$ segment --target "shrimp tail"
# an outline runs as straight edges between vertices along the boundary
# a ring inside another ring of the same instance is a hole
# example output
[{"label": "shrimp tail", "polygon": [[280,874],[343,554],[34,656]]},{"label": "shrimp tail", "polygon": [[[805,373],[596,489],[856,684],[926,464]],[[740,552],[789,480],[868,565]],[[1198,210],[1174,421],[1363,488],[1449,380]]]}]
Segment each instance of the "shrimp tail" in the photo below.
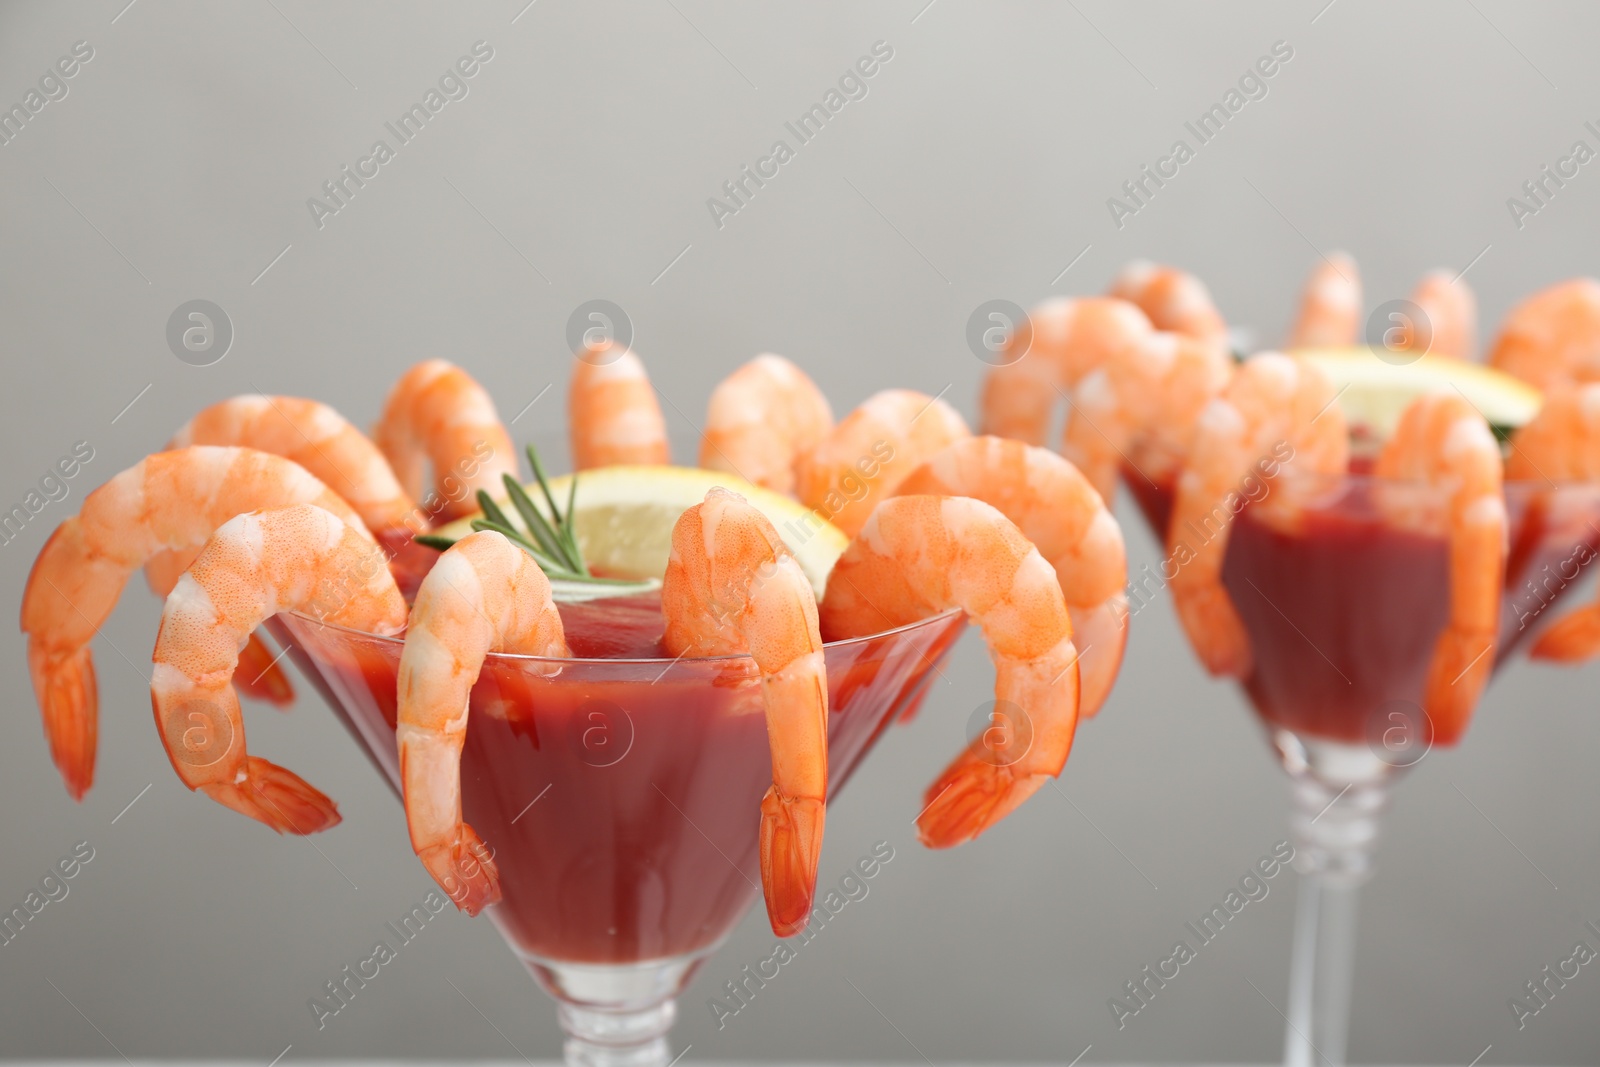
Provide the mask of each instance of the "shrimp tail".
[{"label": "shrimp tail", "polygon": [[1209,635],[1205,642],[1194,642],[1196,652],[1211,676],[1247,678],[1254,664],[1248,636],[1235,607],[1221,583],[1188,588],[1185,596],[1176,598],[1175,605],[1188,633]]},{"label": "shrimp tail", "polygon": [[974,839],[1005,817],[1041,788],[1050,776],[1041,773],[1018,775],[1013,767],[996,764],[994,750],[977,740],[959,755],[923,795],[927,806],[917,821],[921,843],[930,848],[950,848]]},{"label": "shrimp tail", "polygon": [[199,785],[198,790],[219,803],[263,823],[279,833],[307,835],[328,829],[338,824],[341,818],[333,801],[292,772],[263,758],[252,756],[246,758],[243,777],[237,782],[212,782]]},{"label": "shrimp tail", "polygon": [[242,695],[270,703],[281,708],[287,708],[294,701],[294,692],[291,683],[259,634],[252,633],[239,653],[234,682],[236,688]]},{"label": "shrimp tail", "polygon": [[449,843],[426,847],[418,851],[419,859],[439,886],[443,888],[457,908],[474,917],[485,907],[501,900],[498,870],[489,848],[469,824],[461,823],[459,834]]},{"label": "shrimp tail", "polygon": [[30,671],[53,759],[71,796],[81,802],[93,783],[96,757],[98,727],[96,678],[89,646],[82,646],[64,653],[54,653],[37,641],[30,641],[28,653]]},{"label": "shrimp tail", "polygon": [[777,937],[790,937],[807,925],[812,908],[825,819],[825,806],[823,800],[807,797],[785,797],[774,787],[769,788],[761,803],[760,856],[763,890],[771,926]]},{"label": "shrimp tail", "polygon": [[1445,745],[1454,744],[1465,731],[1479,696],[1487,683],[1494,664],[1494,633],[1479,630],[1450,627],[1439,637],[1430,666],[1426,689],[1425,709],[1432,728],[1433,741]]},{"label": "shrimp tail", "polygon": [[1532,645],[1529,654],[1531,658],[1570,663],[1585,660],[1600,652],[1600,605],[1589,605],[1577,609],[1550,624]]}]

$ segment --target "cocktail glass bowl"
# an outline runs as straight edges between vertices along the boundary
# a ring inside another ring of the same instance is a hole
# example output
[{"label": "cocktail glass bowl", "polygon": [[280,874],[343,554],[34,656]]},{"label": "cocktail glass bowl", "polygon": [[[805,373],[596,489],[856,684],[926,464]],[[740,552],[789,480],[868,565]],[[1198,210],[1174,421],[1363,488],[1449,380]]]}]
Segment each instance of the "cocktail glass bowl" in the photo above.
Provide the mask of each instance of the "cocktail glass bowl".
[{"label": "cocktail glass bowl", "polygon": [[[1373,852],[1394,781],[1428,754],[1436,739],[1423,708],[1423,694],[1433,647],[1448,621],[1451,583],[1448,542],[1439,533],[1448,498],[1439,486],[1378,478],[1358,471],[1334,477],[1286,473],[1232,522],[1222,580],[1250,638],[1255,666],[1241,683],[1293,784],[1291,825],[1302,882],[1297,912],[1285,1060],[1296,1067],[1344,1062],[1353,959],[1357,888],[1371,875]],[[1574,586],[1600,546],[1600,484],[1508,482],[1509,551],[1495,652],[1497,669],[1536,628],[1557,615],[1550,607]],[[1171,486],[1153,483],[1131,470],[1124,480],[1153,530],[1167,531],[1172,502]],[[1177,531],[1192,542],[1213,535],[1205,528]],[[1177,556],[1167,555],[1162,575],[1169,582]]]},{"label": "cocktail glass bowl", "polygon": [[[675,1018],[674,998],[759,896],[759,804],[772,779],[761,687],[749,657],[702,659],[557,659],[491,654],[473,691],[461,768],[464,815],[493,852],[504,899],[488,910],[507,942],[558,1006],[569,1064],[664,1065],[670,1060],[665,1035]],[[926,682],[963,627],[960,613],[946,613],[884,634],[828,644],[830,794],[837,792],[890,722]],[[290,613],[273,620],[274,631],[398,793],[395,686],[403,639],[370,635]]]}]

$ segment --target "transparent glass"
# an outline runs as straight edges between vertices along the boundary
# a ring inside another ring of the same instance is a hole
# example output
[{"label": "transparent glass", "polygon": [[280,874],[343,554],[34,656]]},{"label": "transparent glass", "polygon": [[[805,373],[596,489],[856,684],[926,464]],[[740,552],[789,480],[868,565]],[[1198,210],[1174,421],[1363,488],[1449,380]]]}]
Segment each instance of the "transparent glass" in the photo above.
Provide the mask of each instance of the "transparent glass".
[{"label": "transparent glass", "polygon": [[[1232,523],[1222,580],[1250,638],[1255,666],[1241,684],[1291,780],[1291,827],[1301,879],[1291,969],[1284,1062],[1295,1067],[1344,1064],[1359,887],[1373,873],[1373,854],[1395,781],[1429,752],[1436,739],[1421,703],[1433,647],[1448,621],[1451,565],[1444,531],[1449,499],[1437,485],[1382,479],[1360,472],[1336,476],[1285,475]],[[1600,546],[1600,485],[1511,483],[1505,489],[1510,537],[1495,666],[1557,613],[1548,609],[1573,586]],[[1126,483],[1153,529],[1165,530],[1171,514],[1172,489],[1129,473]],[[1184,531],[1191,543],[1208,532]]]},{"label": "transparent glass", "polygon": [[[567,659],[491,655],[473,691],[461,767],[464,816],[494,852],[504,898],[488,912],[509,945],[558,1005],[568,1063],[643,1066],[669,1063],[666,1034],[675,1016],[674,998],[759,896],[758,804],[772,781],[763,704],[753,662],[746,657],[671,660]],[[830,793],[837,792],[893,718],[917,697],[964,624],[960,613],[947,613],[882,635],[828,644]],[[402,642],[285,613],[270,626],[398,793],[396,682]]]}]

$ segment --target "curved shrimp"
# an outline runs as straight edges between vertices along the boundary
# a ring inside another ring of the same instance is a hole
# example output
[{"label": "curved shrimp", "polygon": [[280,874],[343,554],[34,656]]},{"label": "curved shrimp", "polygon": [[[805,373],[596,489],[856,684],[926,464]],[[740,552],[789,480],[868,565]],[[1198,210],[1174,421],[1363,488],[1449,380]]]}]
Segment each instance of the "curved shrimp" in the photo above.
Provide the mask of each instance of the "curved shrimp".
[{"label": "curved shrimp", "polygon": [[1055,298],[1029,311],[1030,334],[1013,334],[1013,342],[1024,336],[1032,338],[1026,353],[987,372],[980,402],[982,432],[1020,440],[1033,445],[1044,445],[1048,434],[1051,414],[1059,400],[1088,372],[1121,354],[1128,346],[1146,337],[1153,328],[1142,310],[1131,302],[1113,297]]},{"label": "curved shrimp", "polygon": [[461,815],[460,760],[468,723],[469,695],[489,652],[555,657],[570,656],[549,581],[532,557],[497,532],[483,531],[464,537],[443,553],[420,585],[410,618],[398,673],[397,738],[404,798],[412,845],[427,870],[461,910],[473,915],[500,898],[497,869],[481,839]]},{"label": "curved shrimp", "polygon": [[[443,523],[474,511],[476,491],[503,492],[502,475],[517,476],[518,470],[512,441],[487,392],[464,371],[445,360],[433,359],[416,364],[399,379],[388,397],[373,437],[406,492]],[[433,491],[424,490],[424,469],[432,466]]]},{"label": "curved shrimp", "polygon": [[1315,473],[1344,473],[1348,463],[1348,441],[1345,417],[1335,401],[1338,395],[1326,375],[1312,364],[1276,353],[1263,353],[1240,365],[1226,389],[1208,404],[1199,417],[1186,465],[1180,473],[1168,535],[1168,556],[1177,567],[1170,583],[1179,617],[1199,658],[1213,675],[1249,676],[1252,665],[1251,649],[1243,624],[1220,579],[1233,519],[1245,505],[1247,480],[1257,477],[1270,481],[1286,466]]},{"label": "curved shrimp", "polygon": [[[1600,383],[1590,383],[1551,392],[1536,416],[1512,436],[1512,450],[1505,462],[1505,480],[1541,480],[1555,483],[1600,481]],[[1600,652],[1600,603],[1577,608],[1555,620],[1536,638],[1529,652],[1530,657],[1567,662],[1585,660]],[[1591,534],[1587,529],[1577,536],[1586,538]]]},{"label": "curved shrimp", "polygon": [[[1476,346],[1477,314],[1476,300],[1469,285],[1455,273],[1446,269],[1438,269],[1424,274],[1412,292],[1411,299],[1421,310],[1428,326],[1429,340],[1425,353],[1453,359],[1466,360],[1471,358]],[[1414,332],[1409,347],[1417,347]]]},{"label": "curved shrimp", "polygon": [[[336,410],[317,401],[295,397],[246,394],[221,401],[204,409],[177,431],[167,446],[169,450],[194,445],[241,446],[279,455],[294,461],[338,493],[356,512],[379,542],[393,553],[428,525],[410,496],[402,490],[389,464],[375,444]],[[241,653],[235,686],[244,694],[283,706],[293,701],[293,689],[260,634],[252,634]],[[145,575],[152,591],[164,599],[202,546],[196,545],[187,553],[159,553],[146,564]]]},{"label": "curved shrimp", "polygon": [[910,475],[896,490],[896,495],[925,494],[975,498],[996,508],[1017,526],[1053,568],[1063,592],[1080,656],[1081,714],[1092,718],[1103,704],[1117,676],[1126,643],[1129,615],[1124,587],[1127,580],[1126,553],[1121,529],[1092,485],[1069,461],[1050,451],[994,436],[980,436],[954,443]]},{"label": "curved shrimp", "polygon": [[1507,313],[1489,357],[1490,364],[1549,393],[1570,382],[1585,382],[1600,379],[1600,281],[1582,276],[1551,286],[1524,299]]},{"label": "curved shrimp", "polygon": [[1429,667],[1423,701],[1436,740],[1446,745],[1456,741],[1465,729],[1479,695],[1492,670],[1508,537],[1499,447],[1483,416],[1464,398],[1454,393],[1419,396],[1408,406],[1373,467],[1377,478],[1419,481],[1448,490],[1450,500],[1443,516],[1432,502],[1419,503],[1414,492],[1380,496],[1389,519],[1420,533],[1446,535],[1449,544],[1450,590],[1449,622],[1435,647]]},{"label": "curved shrimp", "polygon": [[961,416],[943,400],[910,390],[891,389],[872,395],[836,426],[822,442],[799,457],[796,466],[796,493],[801,502],[848,534],[859,532],[876,503],[888,496],[909,473],[948,445],[972,435]]},{"label": "curved shrimp", "polygon": [[777,936],[788,937],[806,926],[811,911],[824,828],[827,775],[828,691],[815,596],[808,580],[767,519],[740,495],[714,487],[700,504],[685,510],[673,529],[671,553],[663,581],[662,604],[667,621],[662,646],[669,655],[713,656],[748,653],[760,673],[774,781],[761,802],[760,857],[763,889],[770,925]]},{"label": "curved shrimp", "polygon": [[129,577],[156,554],[168,549],[187,560],[229,519],[259,507],[312,503],[342,517],[362,536],[371,539],[360,519],[338,495],[291,460],[251,449],[193,446],[151,455],[85,496],[80,513],[58,525],[33,565],[22,597],[21,630],[28,635],[29,668],[53,757],[70,793],[80,801],[92,785],[97,747],[97,690],[90,641],[114,608]]},{"label": "curved shrimp", "polygon": [[754,484],[787,494],[794,490],[796,457],[819,444],[833,428],[833,415],[827,400],[807,375],[786,358],[762,353],[733,372],[716,387],[710,398],[699,457],[701,468],[734,473]]},{"label": "curved shrimp", "polygon": [[1065,427],[1062,451],[1089,479],[1105,501],[1113,500],[1123,462],[1131,463],[1143,478],[1158,484],[1172,477],[1185,457],[1200,413],[1208,402],[1222,390],[1233,373],[1233,362],[1224,350],[1177,333],[1158,331],[1083,378],[1074,392],[1074,403]]},{"label": "curved shrimp", "polygon": [[1208,289],[1197,277],[1176,268],[1136,259],[1128,264],[1112,283],[1107,295],[1129,301],[1139,307],[1157,330],[1179,333],[1224,353],[1228,351],[1227,326]]},{"label": "curved shrimp", "polygon": [[888,630],[952,608],[961,608],[981,628],[996,668],[994,727],[977,736],[926,791],[927,806],[917,820],[921,841],[932,848],[950,847],[979,836],[1060,772],[1070,751],[1079,710],[1080,688],[1072,626],[1057,576],[1039,552],[1003,514],[984,502],[963,497],[903,496],[883,501],[845,550],[830,575],[820,612],[823,633],[833,640]]},{"label": "curved shrimp", "polygon": [[1359,271],[1353,258],[1344,252],[1332,252],[1316,265],[1307,280],[1298,317],[1289,334],[1286,347],[1291,349],[1312,347],[1352,345],[1361,338],[1362,295]]},{"label": "curved shrimp", "polygon": [[397,633],[405,624],[405,604],[389,572],[384,553],[361,528],[316,505],[302,504],[238,515],[221,525],[166,601],[154,652],[151,691],[154,716],[172,765],[185,785],[282,833],[310,834],[339,823],[335,803],[289,770],[247,753],[243,721],[231,680],[243,638],[267,618],[282,611],[305,611],[329,623],[385,635]]},{"label": "curved shrimp", "polygon": [[631,350],[614,346],[587,349],[579,358],[568,390],[569,428],[574,470],[626,464],[662,465],[671,460],[664,418],[642,362]]}]

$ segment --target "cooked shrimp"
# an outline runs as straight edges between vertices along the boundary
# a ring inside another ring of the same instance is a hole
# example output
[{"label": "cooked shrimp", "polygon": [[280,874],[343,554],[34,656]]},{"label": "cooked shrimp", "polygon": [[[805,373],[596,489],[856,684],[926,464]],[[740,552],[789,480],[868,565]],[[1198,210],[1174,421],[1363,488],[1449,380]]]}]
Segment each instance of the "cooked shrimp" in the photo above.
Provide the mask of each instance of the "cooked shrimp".
[{"label": "cooked shrimp", "polygon": [[[1512,436],[1512,450],[1504,465],[1506,481],[1524,480],[1560,483],[1600,481],[1600,383],[1590,383],[1552,391],[1535,417]],[[1529,650],[1530,657],[1570,662],[1586,659],[1600,652],[1600,604],[1593,604],[1572,610],[1546,627]],[[1592,536],[1586,507],[1575,536],[1585,539]]]},{"label": "cooked shrimp", "polygon": [[624,464],[660,465],[671,461],[664,418],[642,362],[631,350],[609,347],[588,350],[578,359],[569,388],[569,430],[575,471]]},{"label": "cooked shrimp", "polygon": [[782,357],[763,353],[736,370],[720,383],[711,395],[698,462],[702,468],[737,474],[749,482],[785,493],[793,492],[796,457],[818,445],[833,428],[832,410],[823,394],[797,366]]},{"label": "cooked shrimp", "polygon": [[1139,307],[1157,330],[1179,333],[1224,353],[1228,350],[1226,322],[1216,307],[1208,288],[1195,276],[1176,268],[1139,260],[1128,264],[1113,282],[1107,294],[1128,301]]},{"label": "cooked shrimp", "polygon": [[1245,505],[1247,478],[1273,479],[1286,467],[1313,473],[1344,473],[1348,463],[1348,440],[1345,420],[1330,380],[1312,364],[1276,353],[1263,353],[1240,365],[1224,392],[1209,403],[1199,418],[1185,466],[1180,474],[1168,534],[1168,553],[1177,569],[1170,583],[1179,617],[1199,658],[1213,675],[1249,676],[1252,664],[1250,644],[1242,622],[1220,579],[1233,519]]},{"label": "cooked shrimp", "polygon": [[[1443,268],[1423,274],[1410,298],[1423,312],[1430,340],[1424,351],[1428,354],[1449,358],[1466,360],[1472,358],[1476,345],[1477,310],[1475,298],[1468,284],[1455,273]],[[1411,347],[1419,347],[1413,331]]]},{"label": "cooked shrimp", "polygon": [[1080,655],[1081,713],[1092,717],[1105,702],[1120,667],[1127,635],[1126,556],[1121,529],[1087,479],[1069,461],[1047,450],[991,435],[957,441],[910,475],[896,490],[896,495],[925,494],[976,498],[994,507],[1011,520],[1054,569],[1063,592]]},{"label": "cooked shrimp", "polygon": [[[401,377],[388,396],[374,436],[408,496],[421,501],[425,510],[445,522],[476,510],[475,495],[480,488],[493,494],[503,492],[502,475],[517,476],[517,463],[510,437],[486,391],[464,371],[445,360],[433,359],[416,364]],[[424,470],[431,464],[434,490],[425,494]]]},{"label": "cooked shrimp", "polygon": [[832,640],[883,631],[953,608],[963,609],[981,628],[997,669],[995,727],[977,736],[926,791],[927,806],[917,820],[922,841],[931,847],[949,847],[979,836],[1060,772],[1070,751],[1079,708],[1079,676],[1071,622],[1057,577],[1043,557],[1009,519],[987,503],[963,497],[903,496],[882,502],[833,567],[821,607],[822,632]]},{"label": "cooked shrimp", "polygon": [[1354,259],[1344,252],[1332,252],[1315,266],[1306,283],[1298,316],[1286,343],[1287,348],[1352,345],[1361,338],[1362,298],[1360,276]]},{"label": "cooked shrimp", "polygon": [[1548,393],[1570,382],[1585,382],[1600,379],[1600,280],[1579,277],[1551,286],[1523,300],[1506,315],[1489,359],[1490,365],[1524,380]]},{"label": "cooked shrimp", "polygon": [[760,857],[763,888],[771,928],[781,938],[797,933],[809,921],[824,830],[827,777],[828,689],[814,592],[808,580],[767,519],[740,495],[714,487],[702,503],[684,511],[673,529],[671,553],[663,581],[664,650],[671,655],[715,656],[748,653],[760,674],[774,781],[761,802]]},{"label": "cooked shrimp", "polygon": [[459,908],[473,915],[500,898],[497,870],[483,841],[461,815],[460,759],[468,724],[469,695],[489,652],[565,658],[570,654],[548,580],[533,558],[500,534],[486,530],[461,539],[443,553],[420,585],[411,614],[399,668],[397,732],[403,793],[412,844],[423,865]]},{"label": "cooked shrimp", "polygon": [[823,441],[799,457],[796,467],[796,494],[802,502],[849,535],[859,531],[876,504],[890,494],[907,475],[946,446],[972,435],[960,415],[943,400],[910,390],[895,389],[875,393],[836,426]]},{"label": "cooked shrimp", "polygon": [[336,825],[340,818],[332,801],[290,771],[247,753],[242,717],[231,680],[243,639],[267,618],[282,611],[305,611],[329,623],[384,635],[397,633],[405,624],[405,604],[389,572],[384,554],[363,529],[316,505],[302,504],[238,515],[221,525],[167,599],[154,651],[151,693],[155,720],[174,768],[185,785],[282,833],[310,834]]},{"label": "cooked shrimp", "polygon": [[1114,498],[1118,475],[1125,462],[1134,466],[1142,477],[1157,485],[1171,479],[1184,459],[1201,410],[1225,386],[1232,374],[1233,362],[1225,350],[1173,332],[1157,331],[1084,377],[1075,391],[1065,430],[1062,453],[1081,470],[1107,502]]},{"label": "cooked shrimp", "polygon": [[1499,447],[1483,416],[1464,398],[1454,393],[1419,396],[1407,407],[1392,437],[1385,444],[1373,469],[1376,477],[1427,483],[1449,494],[1444,509],[1410,491],[1379,496],[1391,521],[1420,533],[1448,537],[1451,575],[1449,623],[1437,642],[1429,667],[1423,703],[1437,741],[1449,745],[1460,737],[1491,671],[1507,547],[1507,515],[1502,492],[1502,471]]},{"label": "cooked shrimp", "polygon": [[1022,440],[1031,445],[1045,445],[1052,411],[1085,374],[1122,353],[1128,346],[1148,335],[1152,328],[1143,311],[1128,301],[1110,297],[1054,298],[1029,312],[1030,334],[1014,333],[1012,341],[1031,336],[1031,344],[1024,354],[992,369],[985,379],[981,401],[981,432]]},{"label": "cooked shrimp", "polygon": [[197,446],[151,455],[87,495],[79,514],[62,522],[40,552],[24,589],[20,627],[28,636],[28,662],[52,755],[70,793],[81,800],[93,782],[97,737],[97,693],[90,641],[114,608],[129,577],[157,553],[170,549],[186,560],[225,522],[249,510],[300,503],[316,504],[344,518],[361,536],[371,538],[358,517],[338,495],[295,463],[281,457],[248,449]]}]

